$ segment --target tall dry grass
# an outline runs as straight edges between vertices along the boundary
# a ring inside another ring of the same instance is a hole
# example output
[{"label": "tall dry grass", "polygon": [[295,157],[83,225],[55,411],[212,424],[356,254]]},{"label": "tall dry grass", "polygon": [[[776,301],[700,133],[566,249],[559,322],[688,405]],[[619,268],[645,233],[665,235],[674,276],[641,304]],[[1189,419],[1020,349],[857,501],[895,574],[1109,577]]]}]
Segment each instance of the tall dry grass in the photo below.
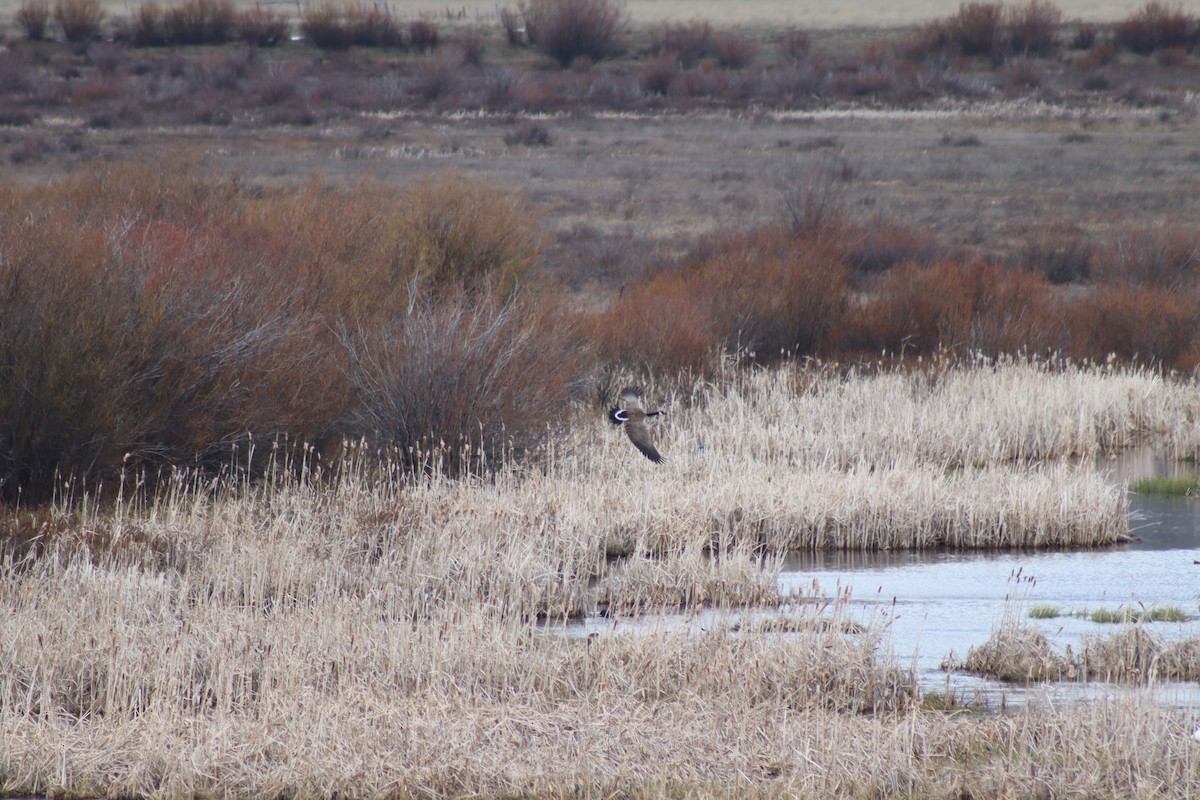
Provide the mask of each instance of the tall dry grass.
[{"label": "tall dry grass", "polygon": [[[610,793],[1025,796],[1036,792],[1122,797],[1186,797],[1200,789],[1189,715],[1159,707],[1147,693],[1116,691],[1085,706],[1041,706],[988,718],[923,710],[910,675],[890,662],[882,618],[833,596],[778,596],[776,548],[794,546],[809,511],[818,531],[859,534],[831,545],[902,544],[895,533],[919,526],[981,535],[978,544],[999,545],[1004,531],[1021,532],[1030,544],[1058,518],[1100,535],[1123,519],[1123,501],[1092,470],[1067,466],[1072,456],[1125,442],[1132,431],[1169,430],[1165,419],[1196,402],[1195,386],[1173,384],[1148,371],[1005,361],[916,373],[893,369],[851,374],[816,367],[728,373],[682,397],[658,398],[674,413],[656,430],[667,464],[646,463],[594,409],[576,407],[534,470],[519,462],[464,480],[386,469],[352,446],[335,466],[305,454],[265,480],[213,484],[202,475],[179,473],[153,490],[129,476],[115,504],[63,503],[28,519],[6,512],[0,571],[0,779],[8,793],[142,796],[521,793],[535,795]],[[587,614],[592,638],[570,635],[563,622]]]}]

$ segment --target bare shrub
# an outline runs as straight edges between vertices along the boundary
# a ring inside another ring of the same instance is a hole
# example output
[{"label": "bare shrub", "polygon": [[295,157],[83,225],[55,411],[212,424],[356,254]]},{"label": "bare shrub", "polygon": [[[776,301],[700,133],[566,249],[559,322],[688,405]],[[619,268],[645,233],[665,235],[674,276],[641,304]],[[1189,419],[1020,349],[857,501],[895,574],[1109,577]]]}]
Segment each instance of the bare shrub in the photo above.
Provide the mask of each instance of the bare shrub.
[{"label": "bare shrub", "polygon": [[946,23],[950,38],[963,54],[969,56],[995,56],[1000,54],[1003,44],[1003,26],[1005,13],[1003,4],[994,2],[972,2],[962,4],[957,13],[949,18]]},{"label": "bare shrub", "polygon": [[642,91],[651,94],[666,95],[680,73],[680,65],[673,53],[668,52],[645,58],[638,68],[637,76],[638,84]]},{"label": "bare shrub", "polygon": [[105,15],[100,0],[56,0],[53,9],[53,16],[63,32],[64,39],[70,43],[85,43],[99,36]]},{"label": "bare shrub", "polygon": [[234,21],[234,28],[238,39],[247,44],[259,47],[275,47],[289,40],[291,25],[287,14],[281,11],[260,6],[238,11]]},{"label": "bare shrub", "polygon": [[424,57],[418,64],[411,85],[412,91],[425,102],[432,102],[451,97],[460,85],[463,62],[461,53],[456,50],[444,49]]},{"label": "bare shrub", "polygon": [[20,6],[14,16],[14,21],[23,32],[29,41],[41,41],[46,38],[51,12],[48,0],[28,0]]},{"label": "bare shrub", "polygon": [[1119,46],[1139,54],[1148,54],[1160,49],[1175,47],[1190,48],[1198,40],[1194,20],[1177,7],[1172,8],[1163,3],[1152,0],[1116,26],[1113,40]]},{"label": "bare shrub", "polygon": [[532,0],[523,8],[528,35],[534,31],[530,38],[543,53],[556,61],[561,67],[568,67],[575,58],[583,56],[599,61],[614,55],[619,47],[619,38],[626,25],[627,15],[623,7],[615,0]]},{"label": "bare shrub", "polygon": [[784,30],[780,46],[782,53],[787,60],[798,61],[807,58],[811,50],[811,36],[802,29],[792,26]]},{"label": "bare shrub", "polygon": [[1042,81],[1042,69],[1035,60],[1027,58],[1018,58],[1009,62],[1005,71],[1005,75],[1010,88],[1017,90],[1025,90],[1038,87]]},{"label": "bare shrub", "polygon": [[1089,23],[1079,23],[1076,27],[1075,31],[1070,40],[1070,47],[1074,50],[1087,50],[1091,48],[1096,44],[1098,37],[1098,33],[1096,27]]},{"label": "bare shrub", "polygon": [[171,6],[164,11],[163,22],[168,42],[174,44],[194,45],[209,44],[222,44],[232,39],[236,30],[237,12],[232,0],[184,0],[177,5]]},{"label": "bare shrub", "polygon": [[892,352],[930,355],[940,352],[1003,354],[1028,349],[1037,353],[1054,347],[1059,333],[1051,321],[1058,319],[1047,298],[1047,283],[1041,275],[980,262],[963,264],[949,259],[925,266],[903,265],[883,274],[871,284],[868,297],[855,308],[840,332],[842,346],[853,352]]},{"label": "bare shrub", "polygon": [[530,451],[542,443],[568,400],[570,383],[577,377],[582,350],[568,328],[535,301],[514,297],[502,302],[490,294],[426,293],[414,285],[408,313],[383,328],[369,331],[346,327],[338,335],[346,356],[343,368],[356,393],[349,428],[372,442],[395,449],[398,459],[414,469],[456,473],[501,464],[509,453]]},{"label": "bare shrub", "polygon": [[432,18],[425,16],[411,21],[409,27],[409,36],[412,47],[419,51],[427,52],[437,47],[439,40],[439,32],[437,24]]},{"label": "bare shrub", "polygon": [[403,46],[404,40],[400,22],[386,5],[367,5],[364,1],[346,2],[342,10],[345,27],[351,44],[366,47],[398,48]]},{"label": "bare shrub", "polygon": [[512,146],[520,145],[529,146],[548,146],[553,142],[549,129],[542,123],[532,120],[523,120],[515,128],[504,136],[505,145]]},{"label": "bare shrub", "polygon": [[461,53],[464,64],[477,68],[483,67],[487,48],[487,44],[483,31],[478,28],[470,28],[457,37],[456,42]]},{"label": "bare shrub", "polygon": [[[5,241],[0,296],[0,340],[5,351],[19,355],[5,363],[0,397],[0,480],[8,497],[19,488],[29,497],[41,496],[52,487],[55,474],[106,477],[126,466],[173,464],[214,465],[229,459],[230,447],[250,434],[268,439],[277,434],[314,435],[312,413],[326,394],[308,379],[320,375],[315,338],[322,326],[306,303],[303,282],[283,271],[270,255],[271,241],[233,225],[227,200],[235,190],[228,184],[208,184],[173,171],[169,180],[148,169],[128,168],[94,176],[73,178],[39,195],[25,193],[23,220],[16,220],[5,210],[12,237]],[[47,236],[55,242],[34,246]]]},{"label": "bare shrub", "polygon": [[128,23],[128,34],[130,43],[138,47],[150,47],[165,46],[168,42],[163,9],[157,2],[150,0],[139,5],[134,11]]},{"label": "bare shrub", "polygon": [[1183,291],[1195,285],[1196,278],[1200,275],[1200,238],[1195,231],[1186,226],[1163,223],[1152,227],[1115,234],[1097,253],[1092,272],[1096,282],[1103,284],[1159,287],[1174,291]]},{"label": "bare shrub", "polygon": [[713,50],[720,66],[729,69],[740,69],[750,66],[754,61],[757,54],[757,46],[753,40],[740,34],[729,32],[723,32],[716,35],[713,40]]},{"label": "bare shrub", "polygon": [[501,24],[505,31],[506,39],[510,46],[521,46],[525,41],[525,25],[521,13],[508,6],[503,6],[498,13]]},{"label": "bare shrub", "polygon": [[1016,255],[1018,264],[1024,269],[1041,272],[1053,284],[1081,283],[1089,279],[1095,252],[1089,236],[1077,226],[1059,222],[1039,225],[1024,233],[1022,246]]},{"label": "bare shrub", "polygon": [[1010,53],[1028,56],[1046,56],[1052,54],[1057,48],[1056,36],[1062,21],[1062,11],[1050,0],[1030,0],[1026,5],[1010,7],[1007,16],[1007,23]]},{"label": "bare shrub", "polygon": [[332,50],[347,49],[352,43],[352,36],[345,22],[341,6],[333,0],[321,0],[305,5],[301,15],[300,29],[304,38],[318,48]]},{"label": "bare shrub", "polygon": [[712,53],[713,43],[713,32],[709,21],[698,19],[680,23],[664,22],[659,29],[652,34],[651,51],[661,56],[669,54],[686,69],[693,67],[703,58]]},{"label": "bare shrub", "polygon": [[1112,355],[1123,360],[1137,360],[1159,364],[1169,369],[1192,370],[1200,360],[1195,332],[1200,324],[1200,303],[1195,296],[1156,287],[1139,287],[1127,284],[1103,287],[1075,300],[1065,309],[1064,316],[1069,338],[1066,349],[1079,357],[1101,361]]}]

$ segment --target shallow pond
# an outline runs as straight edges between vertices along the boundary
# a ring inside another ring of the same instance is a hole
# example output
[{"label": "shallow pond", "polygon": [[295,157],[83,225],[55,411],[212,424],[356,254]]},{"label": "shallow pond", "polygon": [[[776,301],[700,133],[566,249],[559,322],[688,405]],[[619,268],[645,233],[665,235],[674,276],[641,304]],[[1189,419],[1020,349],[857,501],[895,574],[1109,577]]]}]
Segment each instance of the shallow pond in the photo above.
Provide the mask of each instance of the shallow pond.
[{"label": "shallow pond", "polygon": [[[1004,619],[1015,617],[1039,628],[1060,651],[1068,644],[1077,647],[1082,636],[1115,633],[1118,625],[1090,621],[1087,615],[1098,610],[1173,608],[1188,614],[1189,621],[1145,623],[1155,634],[1172,638],[1200,635],[1200,548],[1200,500],[1130,495],[1130,526],[1137,539],[1125,545],[1094,551],[878,553],[836,552],[790,555],[778,582],[782,595],[795,591],[806,597],[850,595],[850,618],[874,628],[882,623],[891,635],[884,637],[898,666],[913,668],[924,691],[952,690],[961,701],[986,703],[990,708],[1029,701],[1071,702],[1118,689],[1100,682],[1017,685],[942,670],[940,664],[952,653],[964,658],[969,648],[984,643]],[[1143,477],[1194,474],[1193,468],[1141,449],[1100,465],[1114,484],[1124,485]],[[1155,689],[1164,703],[1185,708],[1200,708],[1200,684],[1161,684]],[[570,637],[614,632],[614,623],[598,616],[560,627],[546,626]],[[666,624],[705,629],[720,623],[711,613],[671,617]],[[1032,619],[1027,612],[1035,606],[1053,606],[1060,614],[1052,619]],[[655,628],[663,619],[620,622],[622,631]]]},{"label": "shallow pond", "polygon": [[[1085,618],[1084,611],[1172,607],[1194,618],[1188,621],[1147,623],[1152,631],[1170,637],[1200,635],[1200,505],[1200,501],[1130,495],[1130,525],[1138,540],[1112,549],[1083,552],[956,553],[824,553],[791,556],[780,579],[780,591],[803,590],[807,595],[816,585],[829,596],[846,589],[865,617],[887,617],[896,658],[903,667],[912,664],[924,689],[952,689],[969,701],[978,693],[991,703],[1024,700],[1026,689],[961,674],[947,675],[938,665],[952,652],[964,658],[969,647],[984,643],[1005,616],[1020,616],[1026,623],[1037,626],[1058,648],[1077,643],[1083,635],[1113,633],[1118,627]],[[1173,475],[1183,467],[1142,451],[1101,465],[1116,484],[1151,475]],[[1187,705],[1200,703],[1200,689],[1194,685],[1162,686],[1165,701]],[[1079,696],[1079,685],[1038,686],[1032,692]],[[1030,619],[1027,614],[1033,606],[1054,606],[1061,614],[1051,619]]]}]

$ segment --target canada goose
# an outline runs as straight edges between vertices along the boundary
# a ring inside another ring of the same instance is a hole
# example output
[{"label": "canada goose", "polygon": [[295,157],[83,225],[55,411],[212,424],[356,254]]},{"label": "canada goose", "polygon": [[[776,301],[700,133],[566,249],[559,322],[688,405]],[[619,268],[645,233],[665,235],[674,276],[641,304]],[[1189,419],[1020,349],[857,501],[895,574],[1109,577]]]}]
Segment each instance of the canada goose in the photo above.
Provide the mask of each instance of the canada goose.
[{"label": "canada goose", "polygon": [[609,410],[608,415],[611,422],[615,425],[623,425],[628,438],[646,457],[656,464],[662,462],[663,458],[656,449],[645,422],[645,418],[665,414],[665,411],[658,410],[647,413],[642,406],[640,393],[636,388],[630,387],[622,390],[619,396],[618,404]]}]

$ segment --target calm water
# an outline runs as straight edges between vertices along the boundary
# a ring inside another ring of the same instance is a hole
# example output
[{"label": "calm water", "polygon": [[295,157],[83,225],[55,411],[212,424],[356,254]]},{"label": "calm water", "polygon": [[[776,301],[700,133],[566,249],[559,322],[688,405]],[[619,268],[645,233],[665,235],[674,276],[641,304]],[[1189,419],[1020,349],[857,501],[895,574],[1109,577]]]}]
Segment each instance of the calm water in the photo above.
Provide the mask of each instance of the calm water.
[{"label": "calm water", "polygon": [[[963,694],[981,693],[994,702],[1000,694],[1007,700],[1020,700],[1025,689],[958,674],[948,676],[938,665],[952,652],[964,657],[969,647],[984,643],[1005,616],[1018,616],[1044,633],[1060,648],[1078,642],[1082,635],[1112,633],[1117,627],[1069,616],[1045,620],[1028,619],[1027,612],[1034,605],[1051,605],[1068,615],[1071,611],[1172,606],[1200,618],[1200,547],[1200,501],[1131,496],[1131,526],[1139,541],[1111,549],[1094,552],[882,554],[828,553],[793,557],[780,580],[780,589],[812,591],[814,584],[830,595],[846,588],[866,619],[886,618],[899,664],[912,664],[925,688],[950,687]],[[1116,484],[1148,475],[1174,474],[1182,467],[1143,452],[1103,465]],[[1200,622],[1149,623],[1150,630],[1172,637],[1200,635]],[[1166,698],[1186,705],[1200,702],[1200,691],[1194,686],[1163,687]],[[1078,693],[1079,687],[1060,687],[1065,694]]]},{"label": "calm water", "polygon": [[[913,667],[923,688],[930,690],[952,689],[961,699],[986,701],[990,707],[1029,700],[1071,701],[1113,689],[1102,684],[1042,684],[1029,688],[941,670],[939,665],[952,653],[964,658],[969,647],[984,643],[1004,619],[1018,617],[1026,624],[1037,626],[1059,650],[1085,636],[1112,633],[1119,628],[1072,616],[1070,612],[1090,612],[1100,609],[1174,607],[1197,619],[1182,623],[1146,623],[1151,632],[1169,637],[1200,636],[1200,563],[1200,500],[1170,499],[1131,495],[1130,525],[1138,540],[1103,551],[995,553],[845,553],[795,554],[788,560],[779,581],[781,594],[798,590],[805,596],[851,594],[852,617],[873,626],[883,623],[891,636],[885,638],[899,666]],[[1100,465],[1118,486],[1145,476],[1187,474],[1187,467],[1141,450]],[[1200,709],[1200,685],[1170,684],[1157,688],[1165,704]],[[596,617],[557,629],[569,637],[614,631],[612,622]],[[715,622],[708,614],[670,619],[667,624],[706,628]],[[1045,620],[1030,619],[1027,611],[1034,605],[1055,606],[1063,616]],[[654,629],[663,619],[620,622],[621,630]]]}]

